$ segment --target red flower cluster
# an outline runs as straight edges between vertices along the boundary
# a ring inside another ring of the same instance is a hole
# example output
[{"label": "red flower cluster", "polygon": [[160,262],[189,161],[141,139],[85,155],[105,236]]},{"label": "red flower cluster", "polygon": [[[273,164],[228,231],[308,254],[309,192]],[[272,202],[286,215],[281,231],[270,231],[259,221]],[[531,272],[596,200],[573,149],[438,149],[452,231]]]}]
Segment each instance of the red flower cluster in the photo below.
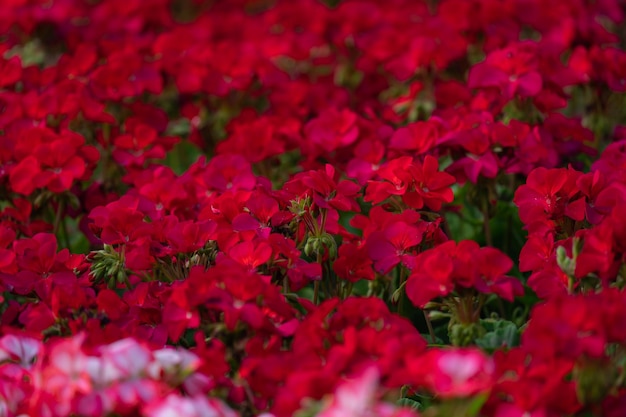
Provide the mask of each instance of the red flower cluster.
[{"label": "red flower cluster", "polygon": [[473,288],[482,293],[492,293],[508,301],[513,301],[514,297],[523,295],[524,290],[520,282],[516,278],[504,275],[512,269],[513,263],[507,256],[496,249],[488,247],[480,248],[475,241],[461,241],[458,245],[452,241],[448,241],[418,255],[415,261],[413,272],[408,278],[406,291],[409,298],[415,305],[423,308],[427,303],[435,298],[448,295],[456,289]]},{"label": "red flower cluster", "polygon": [[414,416],[551,417],[601,415],[620,417],[626,413],[625,330],[621,328],[626,282],[626,100],[625,8],[620,1],[458,0],[152,0],[5,0],[0,19],[0,415],[83,416],[363,416]]}]

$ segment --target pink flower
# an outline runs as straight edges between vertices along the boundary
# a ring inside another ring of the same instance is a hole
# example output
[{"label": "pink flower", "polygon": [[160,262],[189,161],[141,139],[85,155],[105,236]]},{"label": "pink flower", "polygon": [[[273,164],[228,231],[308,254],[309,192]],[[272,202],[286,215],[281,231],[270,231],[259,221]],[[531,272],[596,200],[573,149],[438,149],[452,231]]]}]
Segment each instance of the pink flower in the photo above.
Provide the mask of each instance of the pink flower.
[{"label": "pink flower", "polygon": [[165,398],[146,405],[143,409],[143,414],[147,417],[172,417],[176,416],[195,417],[237,417],[237,413],[230,409],[218,399],[210,398],[200,395],[193,397],[183,397],[176,394],[171,394]]},{"label": "pink flower", "polygon": [[433,393],[443,398],[469,397],[490,390],[495,382],[495,365],[492,359],[478,349],[433,349],[416,359],[412,370],[417,375],[419,380]]},{"label": "pink flower", "polygon": [[417,417],[417,414],[407,409],[402,409],[390,404],[379,402],[378,398],[379,384],[379,380],[380,376],[376,368],[372,367],[366,369],[360,377],[345,382],[336,389],[332,402],[317,415],[317,417],[344,417],[348,416],[355,417]]},{"label": "pink flower", "polygon": [[43,350],[43,346],[41,342],[32,338],[14,335],[7,335],[0,339],[0,362],[1,362],[7,359],[19,361],[20,365],[24,368],[30,368],[33,364],[35,358],[41,354]]}]

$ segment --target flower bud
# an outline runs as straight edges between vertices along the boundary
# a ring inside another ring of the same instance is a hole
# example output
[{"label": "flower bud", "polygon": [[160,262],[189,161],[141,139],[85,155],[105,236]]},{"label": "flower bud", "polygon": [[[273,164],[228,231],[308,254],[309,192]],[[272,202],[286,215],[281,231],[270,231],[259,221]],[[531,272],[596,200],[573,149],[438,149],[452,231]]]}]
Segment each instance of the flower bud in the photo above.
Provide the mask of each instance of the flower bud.
[{"label": "flower bud", "polygon": [[315,252],[314,245],[314,241],[317,239],[315,238],[309,238],[306,243],[304,247],[304,251],[305,255],[310,256]]},{"label": "flower bud", "polygon": [[482,337],[486,331],[479,323],[454,323],[449,330],[449,338],[453,346],[462,347],[472,345],[476,339]]},{"label": "flower bud", "polygon": [[576,381],[576,391],[579,401],[584,405],[596,403],[602,400],[611,390],[618,378],[618,370],[609,362],[602,361],[584,360],[578,363],[574,369],[574,377]]},{"label": "flower bud", "polygon": [[564,273],[573,278],[575,272],[576,266],[576,260],[568,257],[565,247],[559,246],[556,250],[556,257],[558,265]]},{"label": "flower bud", "polygon": [[323,233],[320,239],[324,246],[328,249],[329,255],[332,259],[337,257],[337,245],[333,236],[327,233]]}]

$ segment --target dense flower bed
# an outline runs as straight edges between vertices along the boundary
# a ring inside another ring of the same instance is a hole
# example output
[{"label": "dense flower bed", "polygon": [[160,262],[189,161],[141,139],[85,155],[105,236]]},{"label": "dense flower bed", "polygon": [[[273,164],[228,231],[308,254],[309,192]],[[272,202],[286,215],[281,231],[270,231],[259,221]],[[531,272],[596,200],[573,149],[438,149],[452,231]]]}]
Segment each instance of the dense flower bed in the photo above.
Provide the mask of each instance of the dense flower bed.
[{"label": "dense flower bed", "polygon": [[0,416],[292,416],[499,417],[626,416],[626,23],[626,6],[619,0],[218,0],[2,0],[0,24]]}]

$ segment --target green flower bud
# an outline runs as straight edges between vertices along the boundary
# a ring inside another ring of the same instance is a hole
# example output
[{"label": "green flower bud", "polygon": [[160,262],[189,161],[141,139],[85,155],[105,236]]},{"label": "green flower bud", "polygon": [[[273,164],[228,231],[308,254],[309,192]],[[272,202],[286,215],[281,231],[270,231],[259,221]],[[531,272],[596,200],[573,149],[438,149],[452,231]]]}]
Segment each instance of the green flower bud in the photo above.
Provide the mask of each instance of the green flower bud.
[{"label": "green flower bud", "polygon": [[459,347],[465,347],[473,344],[475,340],[483,336],[487,331],[478,323],[456,323],[449,327],[449,337],[452,345]]},{"label": "green flower bud", "polygon": [[315,238],[309,238],[306,243],[304,247],[304,251],[305,255],[310,256],[315,252],[314,241],[317,239]]},{"label": "green flower bud", "polygon": [[564,273],[571,277],[574,276],[576,265],[576,260],[568,257],[566,250],[563,246],[558,246],[556,252],[556,257],[558,265]]},{"label": "green flower bud", "polygon": [[600,402],[612,389],[618,378],[618,370],[609,362],[595,360],[584,360],[577,364],[573,374],[576,381],[576,391],[579,401],[584,405],[596,403]]},{"label": "green flower bud", "polygon": [[327,233],[323,233],[320,239],[324,246],[328,249],[330,258],[336,258],[337,254],[337,245],[335,240],[332,235],[331,235]]}]

